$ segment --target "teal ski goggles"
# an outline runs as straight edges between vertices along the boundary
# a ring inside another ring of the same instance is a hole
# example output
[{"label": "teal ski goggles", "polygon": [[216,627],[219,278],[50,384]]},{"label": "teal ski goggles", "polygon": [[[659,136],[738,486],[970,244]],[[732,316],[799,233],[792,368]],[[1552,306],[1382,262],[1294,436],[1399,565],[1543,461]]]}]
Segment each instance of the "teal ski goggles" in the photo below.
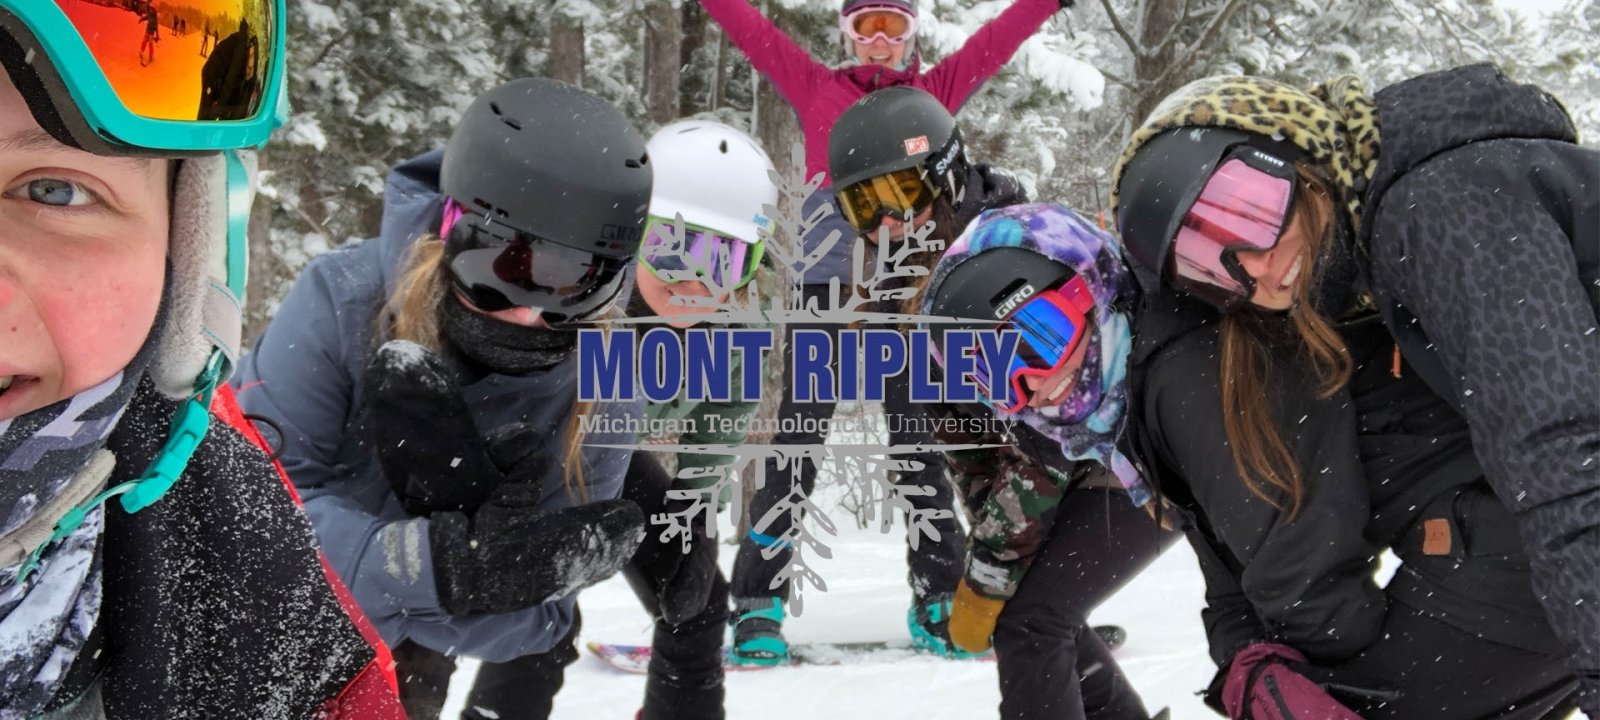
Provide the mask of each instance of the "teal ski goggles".
[{"label": "teal ski goggles", "polygon": [[260,146],[283,120],[285,105],[285,0],[0,0],[0,60],[42,127],[62,143],[100,154],[178,156]]}]

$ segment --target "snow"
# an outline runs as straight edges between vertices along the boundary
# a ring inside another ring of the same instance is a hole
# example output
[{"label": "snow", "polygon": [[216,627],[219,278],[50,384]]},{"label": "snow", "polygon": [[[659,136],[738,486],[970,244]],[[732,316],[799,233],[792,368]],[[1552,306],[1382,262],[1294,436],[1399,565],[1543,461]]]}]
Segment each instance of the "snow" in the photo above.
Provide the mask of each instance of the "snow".
[{"label": "snow", "polygon": [[[978,720],[998,717],[999,692],[994,663],[919,659],[732,673],[727,676],[726,717],[768,720],[900,720]],[[1091,615],[1091,624],[1117,624],[1128,630],[1128,642],[1115,656],[1152,713],[1169,706],[1174,718],[1218,718],[1197,696],[1214,674],[1199,616],[1205,587],[1194,556],[1187,543],[1179,542]],[[814,559],[810,564],[827,578],[828,591],[807,590],[804,615],[787,619],[785,629],[790,642],[909,641],[904,617],[909,604],[902,526],[898,521],[888,534],[857,527],[837,502],[842,493],[836,486],[818,491],[818,500],[835,521],[839,534],[831,538],[832,560]],[[556,699],[551,720],[631,719],[642,702],[645,676],[621,673],[581,647],[579,660],[567,669],[565,686]],[[621,575],[579,594],[584,623],[579,645],[589,642],[649,645],[652,624]],[[465,659],[453,679],[442,718],[459,718],[478,663]],[[1380,584],[1388,582],[1399,562],[1386,552],[1376,576]],[[733,546],[723,544],[719,557],[725,574],[732,571]],[[721,517],[723,538],[731,532],[726,513]]]},{"label": "snow", "polygon": [[[919,658],[892,662],[781,669],[730,674],[727,679],[727,717],[784,720],[843,718],[957,720],[996,717],[999,698],[995,664]],[[1180,542],[1091,616],[1096,624],[1120,624],[1129,630],[1129,641],[1116,655],[1152,711],[1169,705],[1178,719],[1214,716],[1195,695],[1213,675],[1199,616],[1204,586],[1191,550]],[[828,592],[807,589],[804,614],[786,621],[786,634],[792,642],[823,641],[908,640],[905,616],[910,600],[904,555],[903,527],[898,524],[888,534],[858,529],[841,508],[830,511],[840,533],[829,542],[834,551],[832,560],[813,559],[811,565],[828,579]],[[630,719],[642,701],[645,677],[617,672],[583,648],[580,659],[567,669],[565,686],[556,699],[553,720]],[[649,645],[651,622],[620,575],[580,594],[584,625],[580,641]],[[465,660],[454,679],[443,717],[454,718],[461,710],[477,663]],[[723,545],[719,556],[725,573],[732,570],[733,546]],[[822,494],[823,508],[838,507]]]}]

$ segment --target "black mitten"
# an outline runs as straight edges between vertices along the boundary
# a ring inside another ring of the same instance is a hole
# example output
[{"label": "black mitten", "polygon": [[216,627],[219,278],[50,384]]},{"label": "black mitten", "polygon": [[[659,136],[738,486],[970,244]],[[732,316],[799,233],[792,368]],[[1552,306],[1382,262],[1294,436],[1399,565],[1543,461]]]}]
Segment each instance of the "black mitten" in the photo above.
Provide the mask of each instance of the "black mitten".
[{"label": "black mitten", "polygon": [[380,466],[406,511],[416,516],[443,511],[470,511],[476,509],[505,478],[491,460],[450,368],[436,355],[413,342],[396,340],[379,347],[365,374],[364,384],[373,440]]},{"label": "black mitten", "polygon": [[[695,617],[704,610],[719,571],[717,563],[717,548],[715,539],[707,535],[701,518],[698,514],[692,524],[691,536],[687,552],[683,552],[678,540],[669,541],[670,548],[663,548],[662,567],[669,571],[664,575],[659,598],[660,613],[668,625],[676,626]],[[687,501],[672,500],[667,503],[667,511],[672,512]]]},{"label": "black mitten", "polygon": [[625,500],[603,501],[552,512],[539,510],[540,488],[532,483],[514,483],[498,487],[472,516],[462,512],[432,513],[430,537],[436,586],[443,606],[451,615],[512,612],[547,602],[595,584],[618,572],[633,555],[644,535],[644,517],[636,504]]}]

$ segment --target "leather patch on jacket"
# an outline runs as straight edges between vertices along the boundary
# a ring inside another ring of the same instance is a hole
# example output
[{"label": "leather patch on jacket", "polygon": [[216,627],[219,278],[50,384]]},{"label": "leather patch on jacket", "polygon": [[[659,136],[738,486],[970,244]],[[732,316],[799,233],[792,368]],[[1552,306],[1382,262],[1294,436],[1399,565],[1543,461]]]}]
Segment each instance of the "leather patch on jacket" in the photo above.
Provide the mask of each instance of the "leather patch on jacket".
[{"label": "leather patch on jacket", "polygon": [[1424,521],[1423,554],[1430,556],[1442,556],[1451,555],[1453,542],[1450,520],[1443,518],[1431,518]]}]

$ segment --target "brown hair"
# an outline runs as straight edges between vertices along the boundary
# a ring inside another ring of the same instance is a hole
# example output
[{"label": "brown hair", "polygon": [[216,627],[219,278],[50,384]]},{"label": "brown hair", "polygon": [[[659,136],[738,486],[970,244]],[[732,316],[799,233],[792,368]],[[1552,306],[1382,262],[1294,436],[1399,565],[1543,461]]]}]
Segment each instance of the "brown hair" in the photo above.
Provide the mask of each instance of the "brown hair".
[{"label": "brown hair", "polygon": [[[451,289],[445,277],[443,243],[437,235],[430,233],[418,237],[401,264],[401,273],[394,292],[387,300],[378,316],[377,338],[410,340],[437,354],[447,346],[441,319],[441,309]],[[592,411],[593,403],[579,401],[572,410],[562,436],[565,440],[560,461],[563,468],[563,482],[569,495],[586,502],[588,498],[582,467],[582,428],[579,419]]]},{"label": "brown hair", "polygon": [[[1293,287],[1295,303],[1289,311],[1292,335],[1271,329],[1271,314],[1250,307],[1225,314],[1220,324],[1219,367],[1224,428],[1235,465],[1248,490],[1275,507],[1288,512],[1286,523],[1297,517],[1305,495],[1305,478],[1298,462],[1279,429],[1280,423],[1268,404],[1276,395],[1271,371],[1274,359],[1283,357],[1283,351],[1292,349],[1297,360],[1310,366],[1316,398],[1327,399],[1350,380],[1354,363],[1335,327],[1315,309],[1310,293],[1320,272],[1303,272]],[[1335,203],[1325,184],[1311,171],[1302,166],[1298,168],[1297,197],[1293,211],[1299,215],[1308,240],[1302,250],[1307,268],[1319,268],[1327,264],[1321,261],[1334,249]],[[1287,495],[1287,506],[1279,499]]]},{"label": "brown hair", "polygon": [[[935,226],[928,239],[941,240],[946,249],[957,239],[964,228],[957,228],[957,214],[952,201],[947,192],[935,199],[930,220]],[[902,301],[901,312],[913,315],[921,314],[920,305],[922,297],[932,278],[932,270],[943,255],[943,251],[920,252],[917,264],[922,266],[928,271],[913,280],[910,285],[915,291]]]}]

